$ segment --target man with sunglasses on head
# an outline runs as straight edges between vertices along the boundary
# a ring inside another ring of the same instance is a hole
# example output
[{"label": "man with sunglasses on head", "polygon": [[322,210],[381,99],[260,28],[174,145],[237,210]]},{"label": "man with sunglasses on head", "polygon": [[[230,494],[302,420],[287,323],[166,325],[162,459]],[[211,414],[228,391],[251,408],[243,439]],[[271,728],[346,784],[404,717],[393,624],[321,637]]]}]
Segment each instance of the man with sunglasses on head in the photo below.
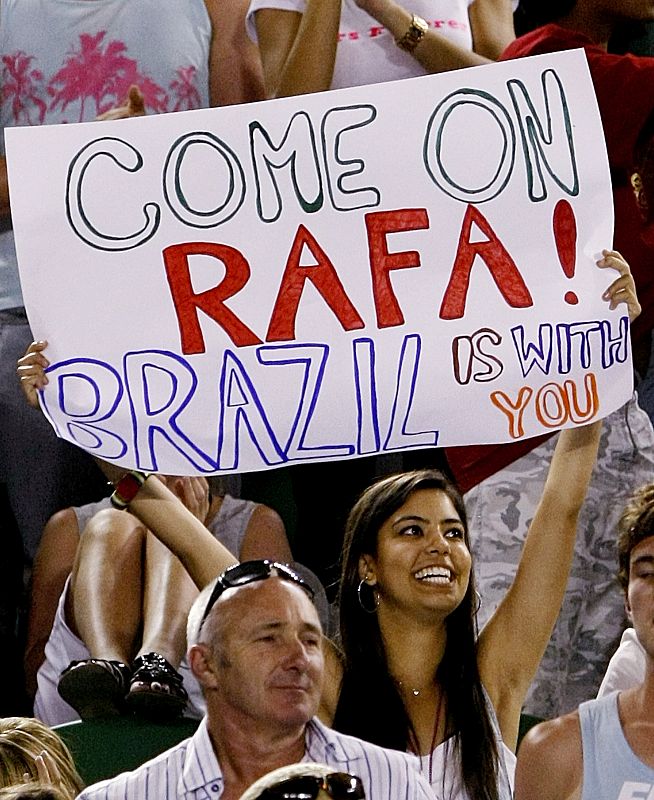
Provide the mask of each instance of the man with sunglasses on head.
[{"label": "man with sunglasses on head", "polygon": [[319,762],[333,767],[335,772],[357,775],[362,780],[320,782],[315,794],[331,786],[333,800],[358,800],[362,797],[401,800],[434,800],[431,788],[418,772],[415,756],[385,749],[329,729],[317,719],[324,673],[322,630],[310,588],[290,567],[270,561],[251,561],[232,566],[201,592],[189,614],[189,663],[204,692],[208,712],[194,735],[136,770],[88,788],[79,796],[83,800],[165,800],[179,797],[218,800],[237,800],[250,785],[268,772],[300,761]]}]

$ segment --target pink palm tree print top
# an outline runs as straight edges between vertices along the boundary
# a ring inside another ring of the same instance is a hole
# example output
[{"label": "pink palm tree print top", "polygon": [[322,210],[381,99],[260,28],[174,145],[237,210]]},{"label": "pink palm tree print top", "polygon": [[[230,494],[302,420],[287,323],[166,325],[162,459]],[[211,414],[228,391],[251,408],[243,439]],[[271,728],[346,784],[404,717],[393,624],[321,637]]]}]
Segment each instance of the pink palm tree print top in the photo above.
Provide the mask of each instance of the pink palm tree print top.
[{"label": "pink palm tree print top", "polygon": [[126,44],[118,39],[107,39],[106,30],[95,34],[81,33],[77,45],[69,50],[61,67],[47,83],[33,56],[21,51],[3,55],[0,97],[4,112],[16,125],[43,124],[47,111],[72,112],[71,118],[63,118],[68,122],[89,120],[124,102],[130,86],[136,83],[143,94],[147,110],[155,113],[186,110],[201,107],[201,96],[196,83],[197,71],[194,66],[181,66],[176,69],[175,77],[166,88],[161,86],[140,69],[137,61],[129,56]]}]

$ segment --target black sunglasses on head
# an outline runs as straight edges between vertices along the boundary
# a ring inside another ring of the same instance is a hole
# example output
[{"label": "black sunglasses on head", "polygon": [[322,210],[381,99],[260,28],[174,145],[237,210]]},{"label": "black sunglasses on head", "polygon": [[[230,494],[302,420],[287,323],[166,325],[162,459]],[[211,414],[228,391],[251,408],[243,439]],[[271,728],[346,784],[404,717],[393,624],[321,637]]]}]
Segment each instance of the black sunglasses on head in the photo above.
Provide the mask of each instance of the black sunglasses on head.
[{"label": "black sunglasses on head", "polygon": [[309,596],[313,601],[314,593],[312,587],[287,565],[266,559],[242,562],[226,569],[218,578],[209,599],[200,623],[200,629],[218,598],[228,589],[242,586],[274,577],[290,581],[300,586]]},{"label": "black sunglasses on head", "polygon": [[282,781],[275,786],[266,789],[258,796],[258,800],[316,800],[320,791],[324,790],[332,800],[365,800],[365,792],[360,778],[347,773],[335,772],[324,776],[299,776]]}]

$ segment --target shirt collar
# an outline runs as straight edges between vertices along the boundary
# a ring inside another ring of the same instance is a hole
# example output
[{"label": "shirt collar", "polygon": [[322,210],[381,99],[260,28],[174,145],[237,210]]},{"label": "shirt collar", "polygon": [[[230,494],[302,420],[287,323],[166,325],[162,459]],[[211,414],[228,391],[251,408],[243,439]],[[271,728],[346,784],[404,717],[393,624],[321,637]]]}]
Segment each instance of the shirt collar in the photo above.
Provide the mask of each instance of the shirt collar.
[{"label": "shirt collar", "polygon": [[[189,739],[183,768],[178,785],[178,796],[182,797],[204,787],[209,797],[219,797],[223,790],[223,776],[209,734],[206,715],[202,720],[193,736]],[[336,732],[322,724],[316,716],[307,723],[305,737],[305,752],[302,761],[335,764],[343,763],[347,765],[360,759],[361,755],[346,754],[340,737]]]},{"label": "shirt collar", "polygon": [[208,730],[207,717],[205,716],[201,721],[194,735],[189,739],[183,769],[179,779],[178,790],[179,797],[205,787],[209,796],[217,797],[222,794],[223,786],[223,777]]},{"label": "shirt collar", "polygon": [[305,740],[305,754],[302,761],[332,764],[341,762],[345,764],[357,761],[363,755],[355,755],[346,753],[342,741],[342,736],[320,722],[317,717],[313,717],[307,725]]}]

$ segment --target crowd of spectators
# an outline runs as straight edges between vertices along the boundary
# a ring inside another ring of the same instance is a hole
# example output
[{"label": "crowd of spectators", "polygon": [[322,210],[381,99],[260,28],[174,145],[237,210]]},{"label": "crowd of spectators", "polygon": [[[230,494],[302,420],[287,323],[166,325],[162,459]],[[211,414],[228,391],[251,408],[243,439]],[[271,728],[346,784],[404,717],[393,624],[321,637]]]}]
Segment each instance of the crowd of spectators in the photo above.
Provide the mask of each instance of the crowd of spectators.
[{"label": "crowd of spectators", "polygon": [[[94,121],[239,103],[408,78],[578,47],[586,52],[604,129],[615,205],[615,250],[605,250],[597,266],[616,272],[604,300],[626,305],[630,318],[636,389],[628,404],[598,423],[512,444],[459,447],[272,470],[265,484],[249,475],[223,480],[117,473],[56,436],[38,407],[38,393],[47,382],[47,343],[34,342],[23,303],[12,231],[6,163],[0,156],[0,521],[5,548],[0,584],[0,682],[0,797],[111,798],[177,797],[181,791],[226,799],[299,797],[494,800],[579,797],[618,800],[632,784],[654,793],[654,622],[654,489],[654,413],[652,229],[654,96],[649,87],[654,3],[629,0],[405,0],[67,0],[0,0],[1,127]],[[194,736],[135,771],[84,790],[71,755],[48,725],[135,714],[163,723],[184,714],[200,721]],[[528,735],[516,761],[520,718],[526,712],[546,721]]]}]

